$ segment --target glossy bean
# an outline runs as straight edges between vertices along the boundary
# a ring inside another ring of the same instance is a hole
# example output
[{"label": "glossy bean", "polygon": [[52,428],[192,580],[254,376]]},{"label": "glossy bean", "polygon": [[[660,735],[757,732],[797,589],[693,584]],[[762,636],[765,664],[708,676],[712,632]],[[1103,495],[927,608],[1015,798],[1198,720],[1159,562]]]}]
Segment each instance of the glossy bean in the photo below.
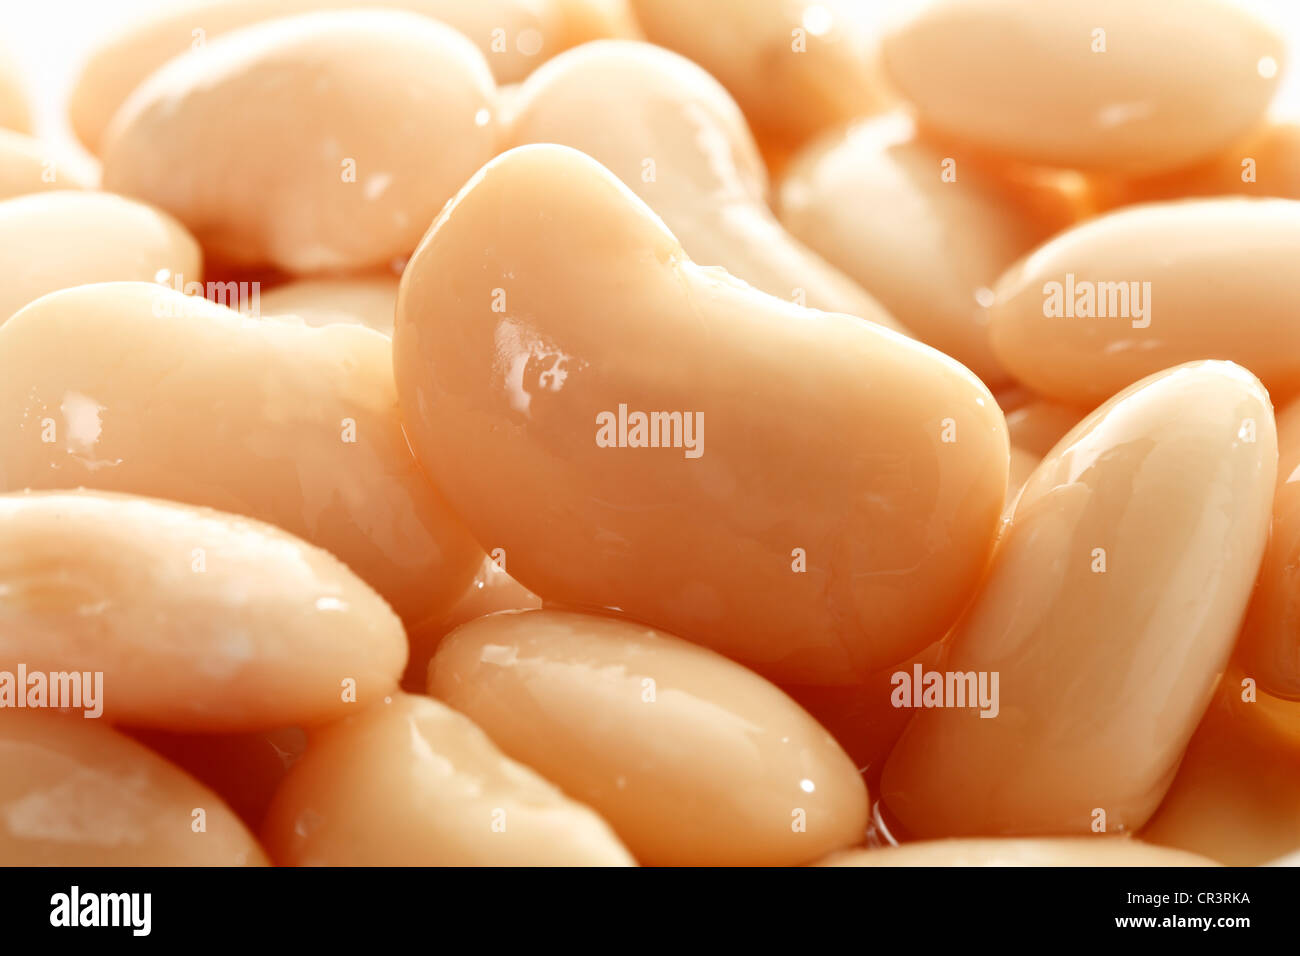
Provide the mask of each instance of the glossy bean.
[{"label": "glossy bean", "polygon": [[[852,317],[801,309],[692,263],[658,218],[598,163],[569,148],[541,145],[510,150],[484,168],[438,218],[402,277],[393,357],[404,418],[417,457],[480,541],[506,549],[512,576],[545,600],[580,607],[612,607],[727,654],[774,679],[795,683],[850,683],[920,650],[944,632],[984,570],[1005,492],[1008,456],[1003,416],[984,386],[956,361],[892,332]],[[651,410],[659,414],[652,447],[648,427]]]}]

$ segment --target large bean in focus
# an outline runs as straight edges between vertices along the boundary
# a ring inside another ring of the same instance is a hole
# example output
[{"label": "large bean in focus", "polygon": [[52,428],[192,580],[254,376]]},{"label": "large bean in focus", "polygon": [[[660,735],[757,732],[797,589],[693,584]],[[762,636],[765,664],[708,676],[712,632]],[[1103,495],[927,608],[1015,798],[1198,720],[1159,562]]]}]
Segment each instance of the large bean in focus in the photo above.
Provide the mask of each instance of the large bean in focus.
[{"label": "large bean in focus", "polygon": [[511,150],[488,164],[441,214],[405,271],[398,301],[394,362],[405,425],[419,460],[481,542],[506,550],[512,576],[547,601],[591,608],[610,607],[722,652],[778,681],[849,684],[930,644],[957,615],[987,563],[1005,490],[1009,454],[1003,417],[987,389],[956,361],[896,333],[853,317],[802,309],[691,262],[663,223],[606,169],[573,149],[537,144]]}]

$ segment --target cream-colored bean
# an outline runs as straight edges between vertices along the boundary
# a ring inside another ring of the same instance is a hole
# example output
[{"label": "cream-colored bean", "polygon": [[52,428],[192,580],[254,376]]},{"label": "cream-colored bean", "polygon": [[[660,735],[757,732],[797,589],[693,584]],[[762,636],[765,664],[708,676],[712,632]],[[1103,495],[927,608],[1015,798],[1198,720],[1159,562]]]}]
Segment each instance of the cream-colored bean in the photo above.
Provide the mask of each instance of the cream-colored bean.
[{"label": "cream-colored bean", "polygon": [[132,280],[170,283],[202,280],[203,257],[196,241],[178,222],[165,212],[127,197],[98,192],[66,190],[18,196],[0,201],[0,324],[25,305],[50,292],[84,284]]},{"label": "cream-colored bean", "polygon": [[1230,669],[1189,745],[1174,780],[1157,813],[1140,833],[1143,840],[1201,854],[1230,866],[1255,866],[1300,848],[1300,702],[1281,701],[1242,686],[1243,673]]},{"label": "cream-colored bean", "polygon": [[1062,403],[1092,408],[1140,378],[1180,363],[1200,359],[1227,359],[1245,366],[1262,380],[1278,402],[1300,390],[1300,291],[1290,276],[1300,251],[1300,202],[1278,199],[1219,198],[1130,207],[1076,226],[1035,250],[998,280],[990,330],[994,353],[1015,377],[1042,395]]},{"label": "cream-colored bean", "polygon": [[384,601],[331,555],[267,524],[207,509],[126,495],[76,491],[0,494],[0,668],[13,673],[20,664],[41,673],[87,671],[103,674],[99,710],[114,722],[182,730],[258,730],[337,719],[363,703],[393,691],[407,660],[403,626]]},{"label": "cream-colored bean", "polygon": [[877,45],[861,10],[853,0],[819,0],[815,2],[778,0],[632,0],[631,5],[650,40],[696,61],[728,88],[761,138],[798,143],[821,130],[880,108],[888,100],[877,62]]},{"label": "cream-colored bean", "polygon": [[388,339],[358,326],[319,328],[247,319],[222,306],[148,283],[112,283],[65,290],[36,301],[0,327],[0,489],[87,487],[140,494],[203,505],[267,521],[333,553],[388,600],[409,625],[441,615],[459,598],[482,553],[421,472],[410,452],[398,414]]},{"label": "cream-colored bean", "polygon": [[429,667],[429,691],[475,721],[507,754],[528,764],[603,815],[641,863],[657,865],[776,865],[806,862],[861,840],[867,822],[867,793],[854,765],[826,731],[775,686],[711,651],[631,622],[583,614],[542,610],[497,613],[466,624],[445,639]]},{"label": "cream-colored bean", "polygon": [[1231,651],[1267,539],[1278,450],[1269,396],[1255,377],[1231,363],[1203,362],[1172,369],[1137,383],[1091,414],[1069,433],[1030,477],[996,553],[989,576],[954,636],[944,666],[948,673],[998,676],[996,716],[985,719],[986,708],[952,707],[919,710],[887,761],[882,782],[883,799],[914,836],[1086,834],[1101,823],[1109,834],[1134,831],[1147,821],[1161,800]]},{"label": "cream-colored bean", "polygon": [[1028,162],[1070,168],[1141,171],[1178,167],[1226,149],[1263,119],[1285,57],[1282,37],[1229,0],[1092,0],[948,0],[930,3],[887,35],[883,43],[884,72],[926,123],[947,136]]},{"label": "cream-colored bean", "polygon": [[526,767],[508,758],[468,719],[429,697],[398,694],[315,734],[274,797],[261,832],[265,846],[277,864],[329,866],[628,865],[634,862],[604,821]]},{"label": "cream-colored bean", "polygon": [[957,839],[926,841],[873,850],[850,851],[827,858],[819,865],[830,866],[945,867],[1159,867],[1214,866],[1214,861],[1198,855],[1151,845],[1130,838],[1098,836],[1048,839]]},{"label": "cream-colored bean", "polygon": [[[164,12],[130,24],[92,53],[73,87],[69,106],[71,125],[81,140],[93,153],[100,150],[104,133],[114,113],[135,89],[168,60],[231,31],[274,18],[367,5],[349,0],[203,0],[196,2],[169,3]],[[521,81],[539,63],[563,49],[600,36],[622,35],[635,29],[626,16],[625,4],[595,0],[386,0],[371,5],[405,10],[446,23],[470,39],[483,53],[497,80],[504,83]]]},{"label": "cream-colored bean", "polygon": [[992,388],[1009,382],[989,343],[987,310],[996,278],[1021,256],[1065,223],[1036,212],[1029,195],[1036,187],[1015,184],[957,152],[919,140],[913,122],[903,114],[889,114],[825,138],[796,157],[786,171],[779,193],[780,220],[789,231],[861,284],[921,340],[960,360]]},{"label": "cream-colored bean", "polygon": [[445,201],[494,152],[494,82],[482,55],[465,37],[445,25],[413,13],[379,9],[324,12],[261,23],[224,35],[167,63],[130,95],[104,134],[104,187],[149,200],[188,225],[209,253],[235,264],[268,264],[292,273],[366,269],[408,254]]},{"label": "cream-colored bean", "polygon": [[[9,710],[0,715],[0,858],[6,866],[225,866],[266,865],[266,858],[255,839],[215,794],[149,750],[97,721],[43,712]],[[196,810],[203,812],[203,830],[196,829]]]},{"label": "cream-colored bean", "polygon": [[[896,333],[853,317],[802,309],[690,261],[659,218],[598,162],[563,146],[535,145],[510,150],[487,165],[442,213],[406,269],[399,296],[393,360],[407,433],[424,468],[484,546],[505,548],[511,575],[546,601],[580,607],[611,607],[724,653],[778,681],[850,684],[931,644],[958,613],[986,565],[1005,492],[1008,453],[1003,417],[986,388],[955,361]],[[677,411],[657,422],[655,441],[631,417]]]},{"label": "cream-colored bean", "polygon": [[0,128],[22,132],[29,132],[32,126],[31,115],[24,84],[20,78],[17,67],[7,50],[0,49]]},{"label": "cream-colored bean", "polygon": [[391,337],[393,326],[398,284],[397,276],[378,275],[299,279],[278,286],[260,295],[261,314],[268,316],[298,315],[308,326],[317,327],[334,324],[361,325]]},{"label": "cream-colored bean", "polygon": [[567,51],[542,67],[523,84],[513,104],[509,139],[512,144],[558,143],[578,149],[600,162],[659,214],[696,264],[721,267],[764,292],[818,309],[858,315],[899,330],[900,326],[860,287],[787,233],[767,207],[767,175],[739,109],[716,80],[685,58],[649,44],[607,40]]},{"label": "cream-colored bean", "polygon": [[30,193],[58,190],[81,189],[89,188],[91,184],[74,170],[64,166],[58,154],[45,143],[21,133],[0,128],[0,200]]}]

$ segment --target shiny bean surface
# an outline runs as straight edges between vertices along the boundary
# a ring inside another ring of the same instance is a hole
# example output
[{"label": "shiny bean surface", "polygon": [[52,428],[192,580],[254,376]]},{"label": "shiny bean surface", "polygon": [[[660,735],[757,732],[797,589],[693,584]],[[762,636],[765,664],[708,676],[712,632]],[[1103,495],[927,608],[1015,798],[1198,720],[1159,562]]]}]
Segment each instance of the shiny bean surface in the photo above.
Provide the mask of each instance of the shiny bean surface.
[{"label": "shiny bean surface", "polygon": [[101,711],[113,721],[182,730],[253,730],[333,720],[394,689],[406,661],[406,643],[401,623],[383,600],[333,556],[269,525],[208,509],[125,495],[80,491],[0,494],[0,668],[12,674],[23,663],[29,671],[102,673]]},{"label": "shiny bean surface", "polygon": [[410,655],[402,686],[413,691],[423,693],[427,685],[428,665],[442,638],[463,624],[488,614],[500,611],[536,609],[542,606],[541,599],[521,585],[503,570],[496,559],[485,557],[473,579],[468,584],[462,596],[443,617],[430,620],[412,629],[409,635]]},{"label": "shiny bean surface", "polygon": [[0,861],[9,866],[261,866],[268,862],[257,842],[218,796],[146,748],[95,720],[31,711],[11,711],[0,718]]},{"label": "shiny bean surface", "polygon": [[410,625],[446,612],[472,576],[481,553],[411,456],[398,415],[388,339],[365,328],[338,326],[316,329],[242,317],[231,309],[147,283],[110,283],[65,290],[37,301],[0,327],[0,490],[86,487],[173,499],[265,520],[334,554],[381,594]]},{"label": "shiny bean surface", "polygon": [[634,862],[603,820],[526,767],[504,756],[479,728],[448,707],[426,697],[400,693],[315,735],[273,798],[260,834],[277,865],[417,866],[540,865],[623,866]]},{"label": "shiny bean surface", "polygon": [[168,285],[202,281],[203,254],[193,236],[172,217],[159,209],[126,197],[100,192],[64,190],[20,196],[0,201],[0,324],[28,303],[50,292],[90,283],[118,281],[160,282]]},{"label": "shiny bean surface", "polygon": [[1284,60],[1283,41],[1273,30],[1228,0],[1088,0],[946,0],[925,5],[920,13],[900,23],[883,41],[882,59],[886,75],[924,121],[947,136],[1029,162],[1074,168],[1142,171],[1179,167],[1227,148],[1263,118]]},{"label": "shiny bean surface", "polygon": [[409,254],[438,209],[494,150],[494,82],[482,54],[462,35],[440,23],[409,12],[376,9],[335,11],[270,21],[227,34],[169,62],[130,95],[104,134],[104,188],[142,198],[170,212],[193,231],[211,254],[234,264],[269,265],[297,274],[374,267]]},{"label": "shiny bean surface", "polygon": [[443,641],[429,668],[429,691],[475,721],[507,754],[531,766],[603,815],[641,863],[667,865],[769,865],[807,862],[860,840],[867,821],[867,793],[854,765],[826,731],[776,687],[713,652],[633,623],[589,615],[544,610],[497,613],[462,626]]},{"label": "shiny bean surface", "polygon": [[1300,250],[1300,202],[1278,199],[1221,198],[1134,206],[1086,222],[1051,239],[1006,272],[998,282],[991,311],[991,341],[995,355],[1023,384],[1058,402],[1092,408],[1139,379],[1182,362],[1203,359],[1228,359],[1242,364],[1260,377],[1276,401],[1300,391],[1300,294],[1289,275]]},{"label": "shiny bean surface", "polygon": [[1030,476],[980,592],[951,641],[944,670],[998,678],[997,711],[956,706],[918,710],[886,764],[881,791],[890,808],[913,836],[1038,835],[1133,832],[1155,812],[1228,659],[1267,540],[1277,449],[1272,410],[1258,379],[1231,363],[1205,362],[1169,369],[1120,393],[1076,426]]},{"label": "shiny bean surface", "polygon": [[851,0],[822,0],[816,3],[795,0],[717,0],[704,4],[689,0],[632,0],[631,5],[650,40],[691,58],[717,77],[740,103],[750,122],[763,137],[778,142],[800,142],[818,131],[880,108],[889,98],[878,69],[876,43],[859,6]]},{"label": "shiny bean surface", "polygon": [[74,85],[69,106],[71,124],[86,147],[97,152],[112,116],[136,87],[172,58],[237,29],[278,17],[370,5],[409,11],[450,25],[479,47],[499,82],[518,82],[541,61],[570,45],[607,34],[614,36],[633,29],[616,7],[597,0],[392,0],[369,4],[346,0],[187,0],[169,4],[164,12],[125,27],[92,53]]},{"label": "shiny bean surface", "polygon": [[966,155],[918,139],[914,123],[906,115],[892,114],[853,126],[841,134],[828,136],[796,157],[786,171],[779,193],[780,220],[791,232],[868,289],[918,338],[958,359],[992,388],[1010,381],[988,342],[988,306],[992,301],[991,287],[1006,268],[1065,223],[1032,214],[1024,196],[1031,191],[967,159]]},{"label": "shiny bean surface", "polygon": [[[860,319],[798,308],[691,262],[659,219],[605,168],[570,148],[540,145],[510,150],[484,168],[437,220],[404,274],[398,303],[394,361],[404,420],[419,461],[484,546],[505,548],[512,576],[545,600],[588,608],[611,607],[711,647],[776,679],[796,683],[850,683],[931,643],[956,615],[985,566],[1005,492],[1008,454],[1004,418],[983,384],[949,357]],[[647,428],[633,432],[631,412],[681,412],[676,421],[660,418],[651,448]]]},{"label": "shiny bean surface", "polygon": [[767,205],[768,179],[741,112],[724,89],[703,70],[681,57],[646,43],[611,41],[583,46],[558,56],[523,83],[514,102],[509,137],[513,144],[558,143],[578,149],[600,162],[659,214],[695,263],[721,267],[764,292],[814,308],[857,315],[898,330],[900,326],[861,288],[783,230]]}]

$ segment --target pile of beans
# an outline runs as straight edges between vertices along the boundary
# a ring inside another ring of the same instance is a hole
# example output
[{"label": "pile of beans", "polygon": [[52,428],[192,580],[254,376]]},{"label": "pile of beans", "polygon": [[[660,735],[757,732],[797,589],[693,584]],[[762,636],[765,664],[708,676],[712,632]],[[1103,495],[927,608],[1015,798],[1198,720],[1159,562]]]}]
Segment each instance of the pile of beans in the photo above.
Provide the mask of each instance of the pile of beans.
[{"label": "pile of beans", "polygon": [[878,30],[851,0],[386,0],[226,0],[168,8],[103,40],[71,90],[66,119],[100,165],[98,178],[70,176],[32,128],[22,77],[0,60],[0,368],[0,864],[873,865],[1264,863],[1300,849],[1300,241],[1300,129],[1268,112],[1287,60],[1278,32],[1228,0],[935,0]]}]

